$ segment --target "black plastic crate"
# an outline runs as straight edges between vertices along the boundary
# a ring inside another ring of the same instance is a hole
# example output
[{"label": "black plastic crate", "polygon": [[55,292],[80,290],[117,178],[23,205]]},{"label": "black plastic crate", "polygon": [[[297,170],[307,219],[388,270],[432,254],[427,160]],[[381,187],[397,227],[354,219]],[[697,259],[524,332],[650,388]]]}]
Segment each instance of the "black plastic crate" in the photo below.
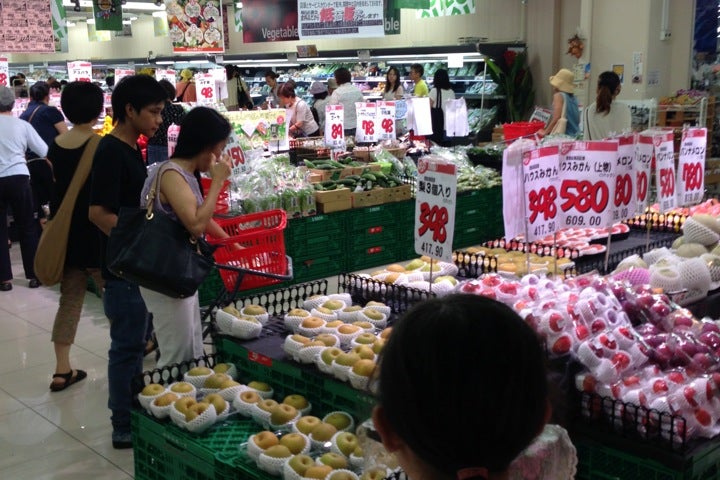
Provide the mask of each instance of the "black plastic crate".
[{"label": "black plastic crate", "polygon": [[338,287],[339,291],[349,293],[355,303],[364,304],[370,301],[378,301],[383,303],[390,307],[395,314],[403,313],[417,303],[427,299],[435,297],[435,294],[427,291],[398,285],[385,283],[363,276],[351,273],[343,273],[338,276]]}]

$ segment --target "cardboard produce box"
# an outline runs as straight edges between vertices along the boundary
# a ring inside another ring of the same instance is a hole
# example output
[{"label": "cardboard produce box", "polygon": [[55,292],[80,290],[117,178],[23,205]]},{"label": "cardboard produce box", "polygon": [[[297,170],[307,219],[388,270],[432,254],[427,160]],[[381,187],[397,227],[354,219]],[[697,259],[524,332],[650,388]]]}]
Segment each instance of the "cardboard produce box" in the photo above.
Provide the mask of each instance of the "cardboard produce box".
[{"label": "cardboard produce box", "polygon": [[315,199],[317,204],[326,203],[337,202],[339,201],[350,200],[351,196],[350,189],[346,188],[339,188],[337,189],[324,191],[316,190],[315,193]]},{"label": "cardboard produce box", "polygon": [[355,192],[351,193],[352,199],[352,208],[359,208],[378,205],[385,203],[387,198],[386,191],[387,189],[378,188],[369,191]]},{"label": "cardboard produce box", "polygon": [[330,213],[344,210],[348,210],[352,208],[352,198],[348,197],[347,199],[322,203],[318,203],[318,209],[320,213]]},{"label": "cardboard produce box", "polygon": [[412,186],[408,184],[395,187],[385,189],[386,193],[386,203],[397,202],[401,201],[408,200],[412,197]]}]

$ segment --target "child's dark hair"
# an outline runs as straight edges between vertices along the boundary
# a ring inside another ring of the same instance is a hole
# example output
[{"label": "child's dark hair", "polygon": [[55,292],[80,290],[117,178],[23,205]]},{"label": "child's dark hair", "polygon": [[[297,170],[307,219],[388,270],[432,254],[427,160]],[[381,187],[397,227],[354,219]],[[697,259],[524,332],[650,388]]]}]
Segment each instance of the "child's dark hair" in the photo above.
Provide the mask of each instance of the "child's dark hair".
[{"label": "child's dark hair", "polygon": [[621,83],[618,75],[611,71],[607,71],[600,74],[598,81],[598,88],[596,100],[596,113],[609,113],[611,108],[611,104],[613,100],[613,96],[616,94]]},{"label": "child's dark hair", "polygon": [[531,443],[544,427],[547,404],[547,389],[544,354],[539,339],[530,327],[508,306],[485,297],[466,294],[455,294],[441,298],[429,300],[414,307],[395,325],[381,356],[379,370],[379,401],[389,427],[418,457],[445,476],[456,479],[457,471],[468,468],[484,468],[493,473],[504,472],[519,453]]},{"label": "child's dark hair", "polygon": [[277,73],[271,70],[268,70],[264,72],[264,76],[265,78],[269,77],[273,79],[277,79],[279,76]]},{"label": "child's dark hair", "polygon": [[43,81],[37,81],[30,89],[29,94],[31,99],[36,102],[43,102],[45,98],[49,95],[50,88],[47,82]]},{"label": "child's dark hair", "polygon": [[[397,67],[391,66],[386,73],[386,79],[385,86],[384,90],[386,93],[391,91],[396,92],[401,83],[401,78],[400,73]],[[396,77],[396,81],[392,85],[388,79],[389,73],[394,71]]]},{"label": "child's dark hair", "polygon": [[114,120],[123,123],[126,118],[126,106],[129,105],[137,112],[150,105],[164,103],[167,97],[167,93],[159,83],[152,76],[141,74],[124,77],[118,82],[113,90],[111,100]]},{"label": "child's dark hair", "polygon": [[162,79],[157,82],[164,88],[165,92],[166,90],[167,100],[171,101],[175,98],[176,94],[176,90],[174,85],[169,81],[165,79]]},{"label": "child's dark hair", "polygon": [[292,98],[296,97],[295,89],[293,84],[286,82],[281,85],[277,92],[278,97],[283,97]]},{"label": "child's dark hair", "polygon": [[63,89],[61,95],[61,107],[65,116],[74,124],[82,124],[90,122],[97,119],[102,111],[104,103],[104,95],[102,89],[96,84],[89,82],[74,81],[66,85]]},{"label": "child's dark hair", "polygon": [[346,83],[350,83],[352,78],[350,71],[346,67],[342,67],[337,69],[334,73],[334,77],[338,84],[341,85]]},{"label": "child's dark hair", "polygon": [[227,139],[231,131],[231,126],[227,119],[213,109],[205,107],[195,107],[187,113],[181,122],[181,127],[173,157],[174,158],[191,158]]},{"label": "child's dark hair", "polygon": [[416,71],[421,77],[424,75],[424,68],[421,64],[417,63],[415,63],[410,66],[410,70],[412,71]]},{"label": "child's dark hair", "polygon": [[450,82],[448,71],[444,69],[439,69],[434,73],[433,80],[433,87],[439,90],[445,90],[452,89],[452,86]]}]

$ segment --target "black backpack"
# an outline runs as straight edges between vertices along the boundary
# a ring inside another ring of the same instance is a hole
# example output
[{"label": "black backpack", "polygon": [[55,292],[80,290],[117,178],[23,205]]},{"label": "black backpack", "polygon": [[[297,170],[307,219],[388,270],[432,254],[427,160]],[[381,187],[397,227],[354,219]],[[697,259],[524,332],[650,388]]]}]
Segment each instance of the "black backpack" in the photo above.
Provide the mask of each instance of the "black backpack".
[{"label": "black backpack", "polygon": [[319,125],[320,121],[319,119],[319,115],[317,109],[313,106],[311,106],[310,109],[314,119],[317,124]]}]

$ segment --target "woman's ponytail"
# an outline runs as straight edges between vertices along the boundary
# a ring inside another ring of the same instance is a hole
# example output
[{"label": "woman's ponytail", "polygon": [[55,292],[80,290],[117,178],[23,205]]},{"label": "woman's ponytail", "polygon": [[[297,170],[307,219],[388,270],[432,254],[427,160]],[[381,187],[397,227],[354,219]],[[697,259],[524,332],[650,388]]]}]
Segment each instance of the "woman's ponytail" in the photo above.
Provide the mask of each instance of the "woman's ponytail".
[{"label": "woman's ponytail", "polygon": [[615,72],[607,71],[600,74],[598,81],[596,104],[596,112],[606,114],[610,112],[612,100],[620,88],[620,78]]}]

